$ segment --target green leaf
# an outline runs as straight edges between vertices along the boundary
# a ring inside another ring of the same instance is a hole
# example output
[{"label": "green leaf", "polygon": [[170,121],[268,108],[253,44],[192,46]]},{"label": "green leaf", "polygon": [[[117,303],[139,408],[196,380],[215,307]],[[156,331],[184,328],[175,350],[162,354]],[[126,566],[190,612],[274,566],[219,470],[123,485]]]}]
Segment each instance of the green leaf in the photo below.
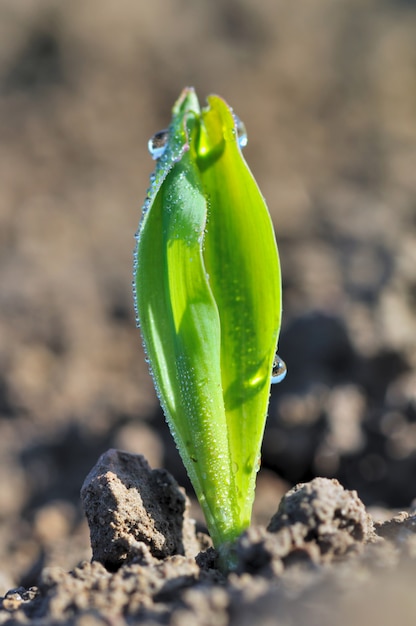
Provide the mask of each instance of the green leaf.
[{"label": "green leaf", "polygon": [[211,146],[222,133],[222,151],[213,146],[215,156],[211,157],[209,150],[204,158],[205,166],[201,167],[201,180],[212,207],[209,217],[205,242],[204,258],[215,300],[220,314],[221,336],[221,363],[222,383],[230,450],[233,462],[235,485],[241,496],[241,513],[247,525],[250,519],[256,470],[260,462],[260,451],[268,402],[272,367],[276,346],[281,313],[281,288],[280,271],[273,229],[268,211],[256,183],[241,154],[235,131],[235,121],[229,107],[219,97],[209,97],[209,110],[203,111],[201,132],[206,136],[203,142]]},{"label": "green leaf", "polygon": [[158,160],[138,233],[135,260],[135,302],[145,347],[158,394],[171,430],[206,517],[208,527],[216,547],[234,540],[249,524],[268,402],[272,367],[280,325],[281,309],[280,269],[272,225],[265,203],[241,153],[236,120],[230,108],[217,96],[209,96],[207,108],[201,111],[194,91],[187,88],[175,105],[165,150]]}]

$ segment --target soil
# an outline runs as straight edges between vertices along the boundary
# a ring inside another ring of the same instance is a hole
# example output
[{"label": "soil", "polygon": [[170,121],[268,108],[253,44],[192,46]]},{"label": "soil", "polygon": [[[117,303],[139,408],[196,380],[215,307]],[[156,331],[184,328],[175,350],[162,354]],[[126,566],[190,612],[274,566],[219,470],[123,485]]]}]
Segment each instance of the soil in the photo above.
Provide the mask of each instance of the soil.
[{"label": "soil", "polygon": [[[241,0],[186,3],[182,0],[122,1],[80,2],[2,0],[0,8],[0,522],[0,624],[238,624],[327,625],[414,623],[416,456],[416,58],[415,53],[416,3],[412,0],[304,0],[295,2]],[[131,291],[133,238],[153,164],[146,150],[147,139],[169,122],[171,106],[185,85],[194,85],[202,101],[212,91],[224,96],[247,126],[249,142],[244,152],[268,203],[275,226],[283,273],[284,313],[279,353],[288,365],[287,379],[272,388],[252,525],[237,544],[237,570],[227,575],[220,572],[200,511],[156,399],[135,325]]]},{"label": "soil", "polygon": [[[235,547],[235,560],[232,573],[220,571],[218,556],[207,535],[195,533],[195,522],[189,516],[189,502],[184,492],[166,470],[152,470],[144,457],[111,449],[103,454],[84,482],[81,494],[90,529],[93,557],[91,562],[85,561],[68,573],[60,568],[44,568],[37,587],[12,589],[4,596],[0,610],[0,624],[48,623],[83,624],[233,624],[272,624],[301,623],[315,624],[351,623],[337,616],[344,602],[360,602],[363,593],[372,593],[375,582],[382,590],[400,572],[412,577],[416,572],[416,516],[403,513],[383,523],[375,524],[355,491],[346,491],[336,479],[320,478],[295,486],[282,499],[279,507],[268,526],[251,526],[240,538]],[[408,589],[408,617],[414,616],[415,604]]]}]

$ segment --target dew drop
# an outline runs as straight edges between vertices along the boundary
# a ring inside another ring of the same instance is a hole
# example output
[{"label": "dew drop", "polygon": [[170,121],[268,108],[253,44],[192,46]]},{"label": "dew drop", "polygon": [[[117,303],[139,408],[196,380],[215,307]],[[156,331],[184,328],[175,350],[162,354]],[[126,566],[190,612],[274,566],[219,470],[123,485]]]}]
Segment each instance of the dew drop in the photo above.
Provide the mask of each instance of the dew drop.
[{"label": "dew drop", "polygon": [[280,383],[285,377],[287,372],[287,368],[285,362],[276,354],[274,359],[272,373],[271,383],[273,384]]},{"label": "dew drop", "polygon": [[234,114],[235,125],[237,134],[237,138],[240,148],[243,148],[247,146],[248,140],[247,133],[245,125],[239,117]]},{"label": "dew drop", "polygon": [[259,455],[256,461],[255,467],[255,471],[257,474],[260,470],[261,466],[261,455]]},{"label": "dew drop", "polygon": [[163,154],[168,144],[169,137],[169,133],[168,129],[164,129],[157,132],[149,139],[148,145],[148,149],[152,158],[156,160],[160,158]]}]

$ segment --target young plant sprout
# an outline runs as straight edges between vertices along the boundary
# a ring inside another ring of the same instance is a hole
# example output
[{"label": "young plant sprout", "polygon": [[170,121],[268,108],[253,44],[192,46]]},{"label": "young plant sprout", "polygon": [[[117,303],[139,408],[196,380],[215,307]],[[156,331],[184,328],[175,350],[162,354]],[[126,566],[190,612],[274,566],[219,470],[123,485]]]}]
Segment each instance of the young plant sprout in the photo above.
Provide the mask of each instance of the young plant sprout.
[{"label": "young plant sprout", "polygon": [[134,289],[136,313],[155,386],[168,423],[204,513],[214,545],[220,552],[226,567],[232,566],[232,543],[249,526],[271,383],[283,380],[286,368],[275,352],[281,320],[281,281],[279,261],[272,223],[264,200],[240,150],[247,144],[246,128],[219,96],[208,96],[208,107],[201,110],[194,89],[186,88],[176,103],[169,128],[155,134],[149,142],[149,150],[156,162],[136,239]]}]

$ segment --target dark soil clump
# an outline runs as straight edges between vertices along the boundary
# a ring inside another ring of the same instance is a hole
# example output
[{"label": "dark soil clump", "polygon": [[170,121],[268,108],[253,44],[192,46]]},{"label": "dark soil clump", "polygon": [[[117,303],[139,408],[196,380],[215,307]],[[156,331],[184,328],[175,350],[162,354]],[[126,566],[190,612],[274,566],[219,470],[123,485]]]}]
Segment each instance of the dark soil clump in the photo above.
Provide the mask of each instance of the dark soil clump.
[{"label": "dark soil clump", "polygon": [[149,563],[155,557],[160,559],[174,555],[194,555],[198,550],[195,534],[194,523],[188,516],[189,501],[172,476],[166,470],[151,470],[145,457],[115,450],[110,450],[101,456],[97,464],[87,477],[81,491],[81,496],[86,513],[90,529],[93,560],[101,562],[109,571],[115,571],[124,563],[139,559]]}]

